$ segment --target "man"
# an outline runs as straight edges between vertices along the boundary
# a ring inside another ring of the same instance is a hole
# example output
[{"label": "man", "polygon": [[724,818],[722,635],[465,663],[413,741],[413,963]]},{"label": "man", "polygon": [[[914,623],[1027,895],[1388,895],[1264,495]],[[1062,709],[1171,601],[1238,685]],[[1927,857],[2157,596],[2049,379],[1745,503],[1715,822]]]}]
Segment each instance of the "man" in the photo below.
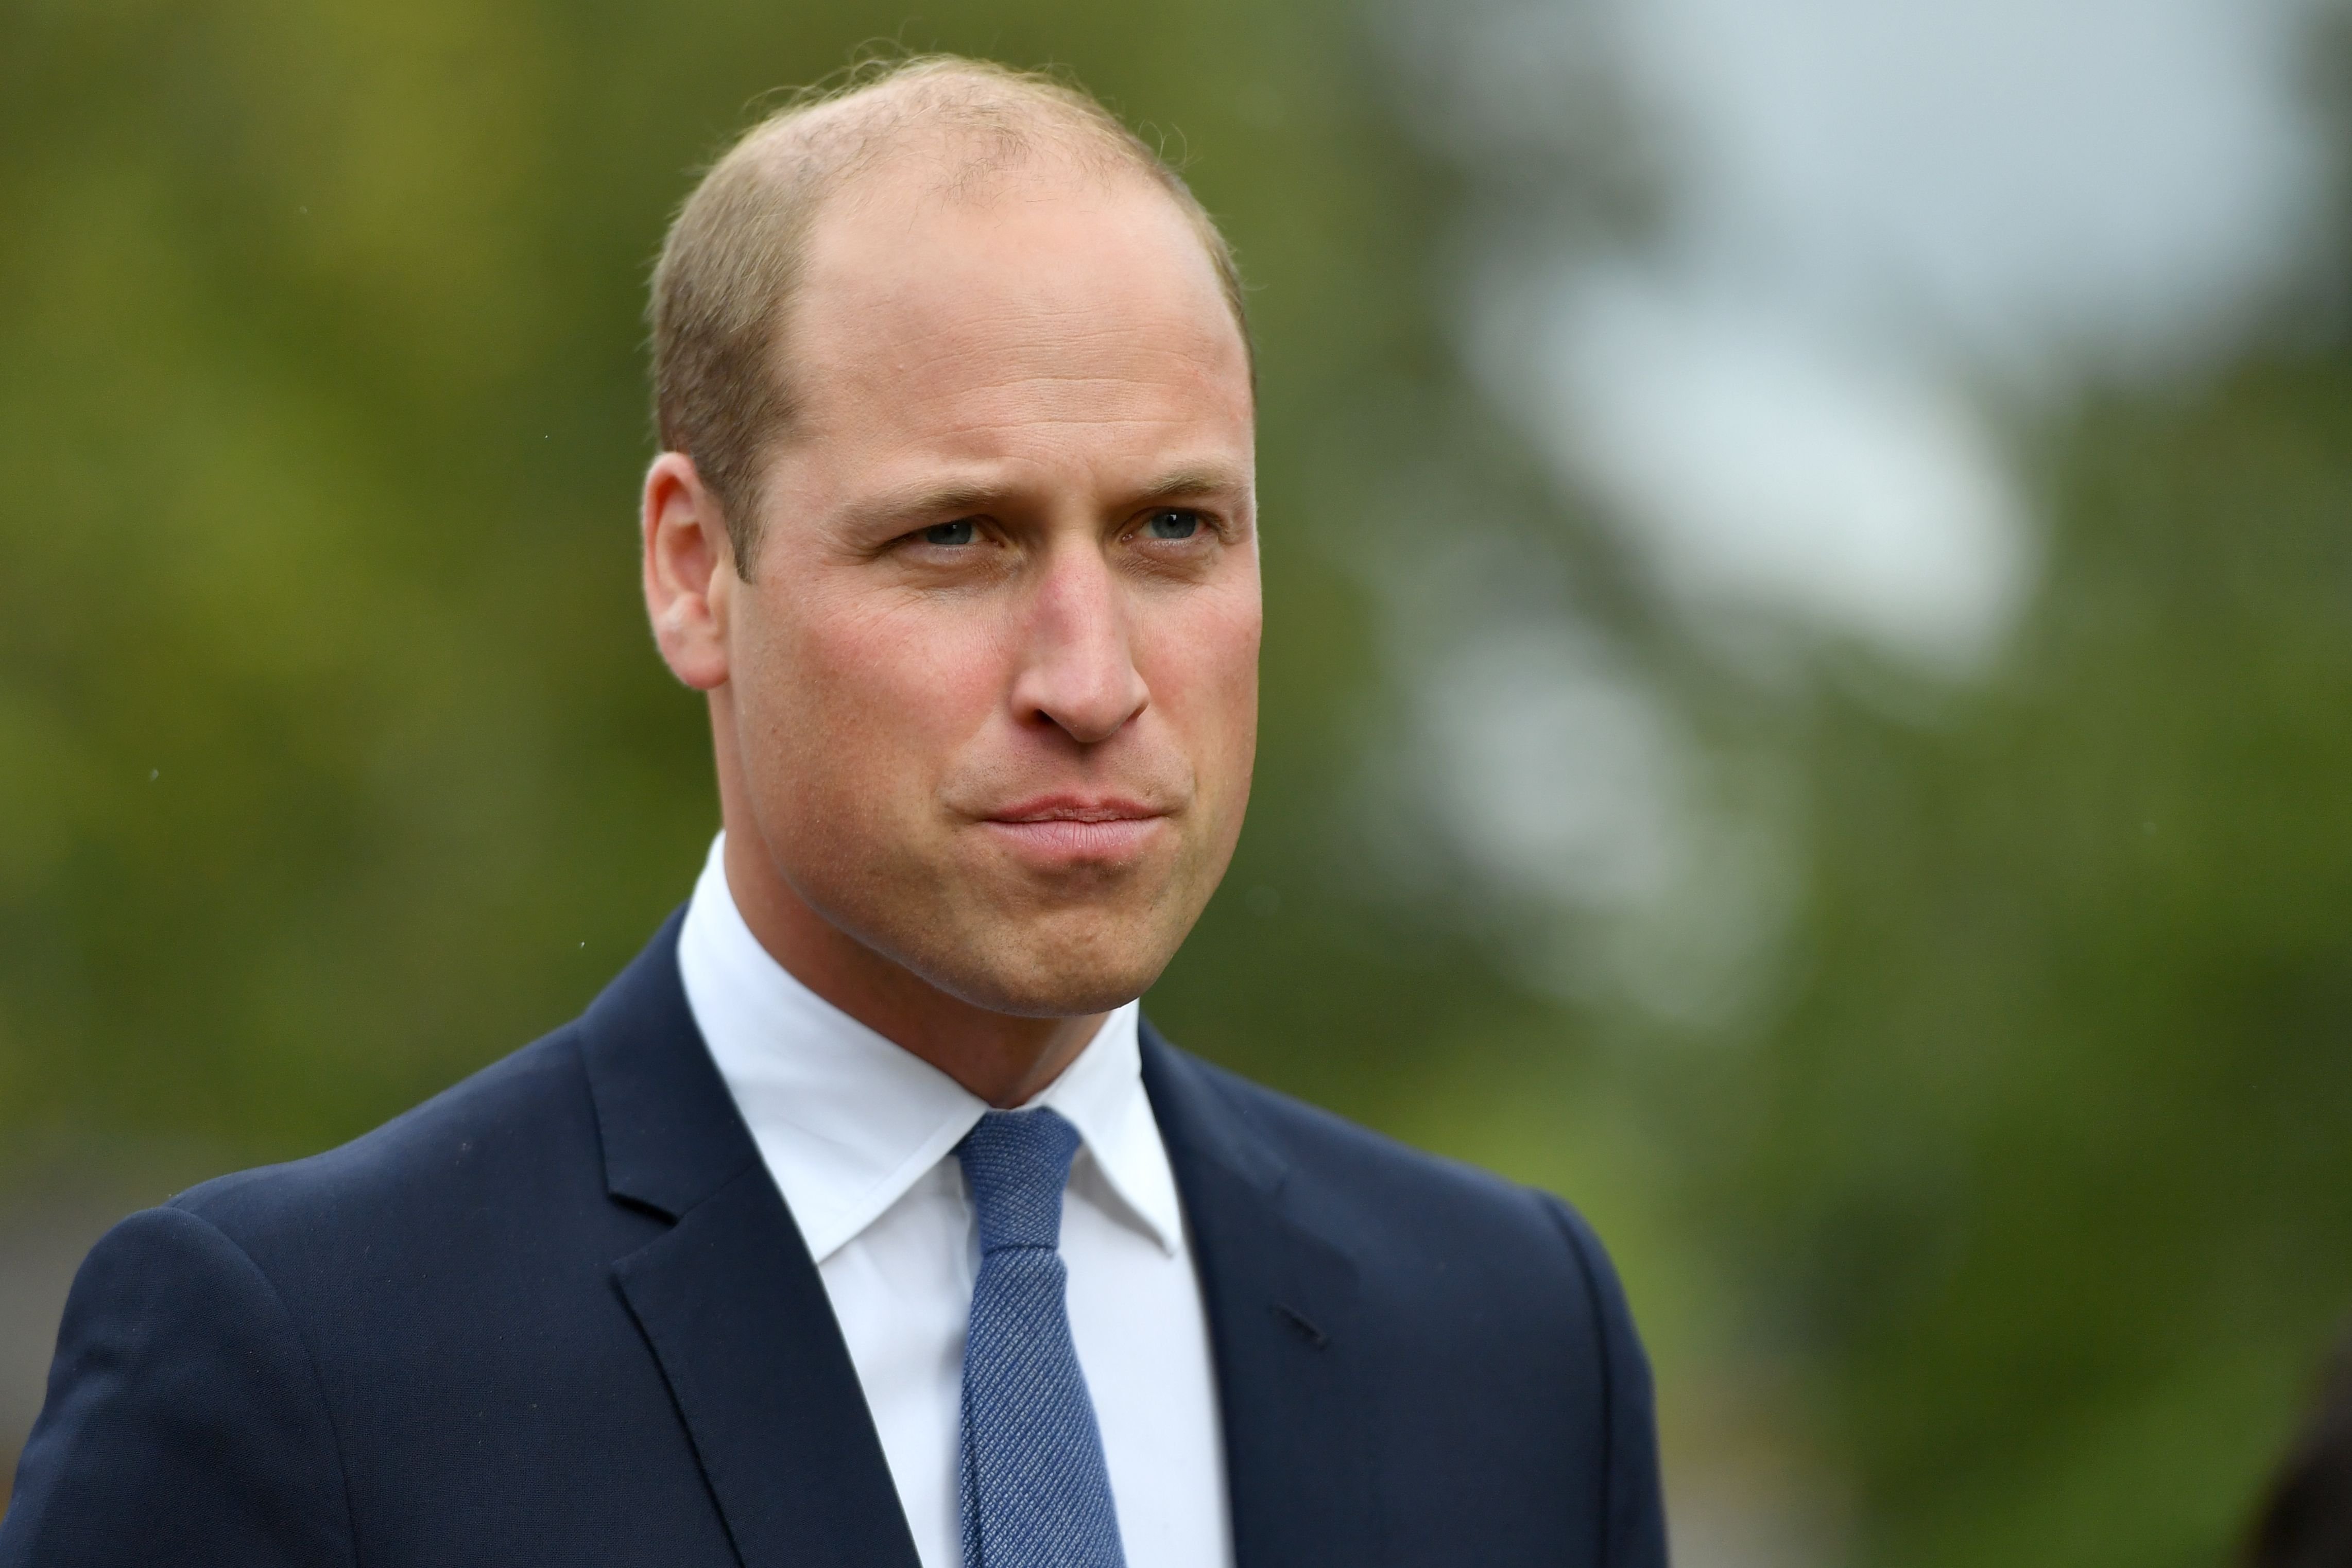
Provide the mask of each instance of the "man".
[{"label": "man", "polygon": [[1648,1372],[1600,1245],[1558,1201],[1407,1151],[1181,1055],[1137,1011],[1228,864],[1253,762],[1259,617],[1251,368],[1230,255],[1177,175],[1086,97],[973,62],[929,58],[770,120],[715,166],[677,220],[654,284],[659,455],[643,490],[644,587],[662,656],[709,704],[724,828],[690,903],[580,1019],[355,1144],[295,1165],[224,1178],[124,1222],[92,1251],[68,1305],[47,1407],[24,1455],[0,1564],[858,1564],[894,1568],[1291,1568],[1303,1564],[1654,1564],[1664,1563]]}]

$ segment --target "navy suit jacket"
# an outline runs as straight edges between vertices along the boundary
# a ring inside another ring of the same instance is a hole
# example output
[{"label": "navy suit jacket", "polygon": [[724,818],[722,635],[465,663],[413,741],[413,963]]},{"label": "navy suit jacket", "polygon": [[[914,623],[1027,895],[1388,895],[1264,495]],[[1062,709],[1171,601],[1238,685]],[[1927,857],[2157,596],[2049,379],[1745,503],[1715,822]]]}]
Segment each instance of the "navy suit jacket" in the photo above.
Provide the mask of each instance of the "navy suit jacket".
[{"label": "navy suit jacket", "polygon": [[[352,1145],[298,1163],[223,1177],[122,1222],[94,1248],[70,1291],[47,1393],[0,1531],[0,1568],[332,1565],[917,1568],[888,1469],[817,1271],[698,1034],[677,972],[675,919],[579,1019]],[[1213,1339],[1238,1568],[1663,1564],[1664,1553],[1648,1371],[1610,1264],[1582,1221],[1559,1201],[1400,1146],[1187,1057],[1145,1029],[1142,1070],[1190,1225]]]}]

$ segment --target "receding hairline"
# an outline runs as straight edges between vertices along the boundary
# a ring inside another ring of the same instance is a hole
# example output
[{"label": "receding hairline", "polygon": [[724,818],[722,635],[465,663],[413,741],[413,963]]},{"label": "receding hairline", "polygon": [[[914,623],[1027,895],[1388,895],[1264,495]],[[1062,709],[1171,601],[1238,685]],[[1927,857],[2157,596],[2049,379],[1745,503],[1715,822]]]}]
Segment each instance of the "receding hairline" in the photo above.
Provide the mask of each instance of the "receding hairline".
[{"label": "receding hairline", "polygon": [[[965,155],[950,183],[973,183],[1045,153],[1108,181],[1133,174],[1154,180],[1165,165],[1150,149],[1094,100],[1051,78],[965,60],[936,58],[908,63],[877,78],[791,102],[747,132],[712,168],[713,175],[739,158],[790,179],[814,179],[831,195],[882,163],[905,158],[919,149]],[[776,163],[797,160],[798,171],[779,171]]]},{"label": "receding hairline", "polygon": [[656,425],[662,445],[692,457],[724,511],[739,569],[748,576],[755,546],[760,455],[793,415],[791,354],[782,334],[803,276],[811,235],[827,212],[871,176],[935,161],[941,194],[974,198],[1024,169],[1079,175],[1110,188],[1139,180],[1171,202],[1203,247],[1242,341],[1245,362],[1253,361],[1241,282],[1227,243],[1177,171],[1085,90],[1055,77],[953,57],[927,57],[862,69],[833,84],[802,91],[746,132],[715,162],[680,209],[655,270],[652,302]]}]

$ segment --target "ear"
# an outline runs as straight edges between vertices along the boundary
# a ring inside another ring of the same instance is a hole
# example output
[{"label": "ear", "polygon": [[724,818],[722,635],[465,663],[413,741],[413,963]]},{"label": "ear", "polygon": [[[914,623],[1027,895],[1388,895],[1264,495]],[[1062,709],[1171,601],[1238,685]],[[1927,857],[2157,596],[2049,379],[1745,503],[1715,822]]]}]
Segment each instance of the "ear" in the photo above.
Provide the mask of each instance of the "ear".
[{"label": "ear", "polygon": [[727,626],[729,603],[736,580],[731,545],[717,499],[703,483],[690,457],[680,452],[663,452],[648,470],[642,497],[643,577],[648,612],[657,646],[672,672],[687,685],[705,692],[724,684],[729,676]]}]

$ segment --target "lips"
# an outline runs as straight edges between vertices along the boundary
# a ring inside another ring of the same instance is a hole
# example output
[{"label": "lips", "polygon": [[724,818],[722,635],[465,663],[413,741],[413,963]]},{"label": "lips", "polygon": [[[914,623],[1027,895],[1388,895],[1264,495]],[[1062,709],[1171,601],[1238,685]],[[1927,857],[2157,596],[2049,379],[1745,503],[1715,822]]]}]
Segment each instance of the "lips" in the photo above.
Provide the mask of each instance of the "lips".
[{"label": "lips", "polygon": [[1019,825],[1049,821],[1096,823],[1157,819],[1166,815],[1165,810],[1128,799],[1112,797],[1090,798],[1065,794],[1034,798],[988,813],[987,821]]},{"label": "lips", "polygon": [[983,827],[1026,855],[1049,862],[1109,862],[1128,859],[1138,853],[1169,820],[1165,810],[1129,799],[1058,795],[1031,799],[997,810],[982,820]]}]

